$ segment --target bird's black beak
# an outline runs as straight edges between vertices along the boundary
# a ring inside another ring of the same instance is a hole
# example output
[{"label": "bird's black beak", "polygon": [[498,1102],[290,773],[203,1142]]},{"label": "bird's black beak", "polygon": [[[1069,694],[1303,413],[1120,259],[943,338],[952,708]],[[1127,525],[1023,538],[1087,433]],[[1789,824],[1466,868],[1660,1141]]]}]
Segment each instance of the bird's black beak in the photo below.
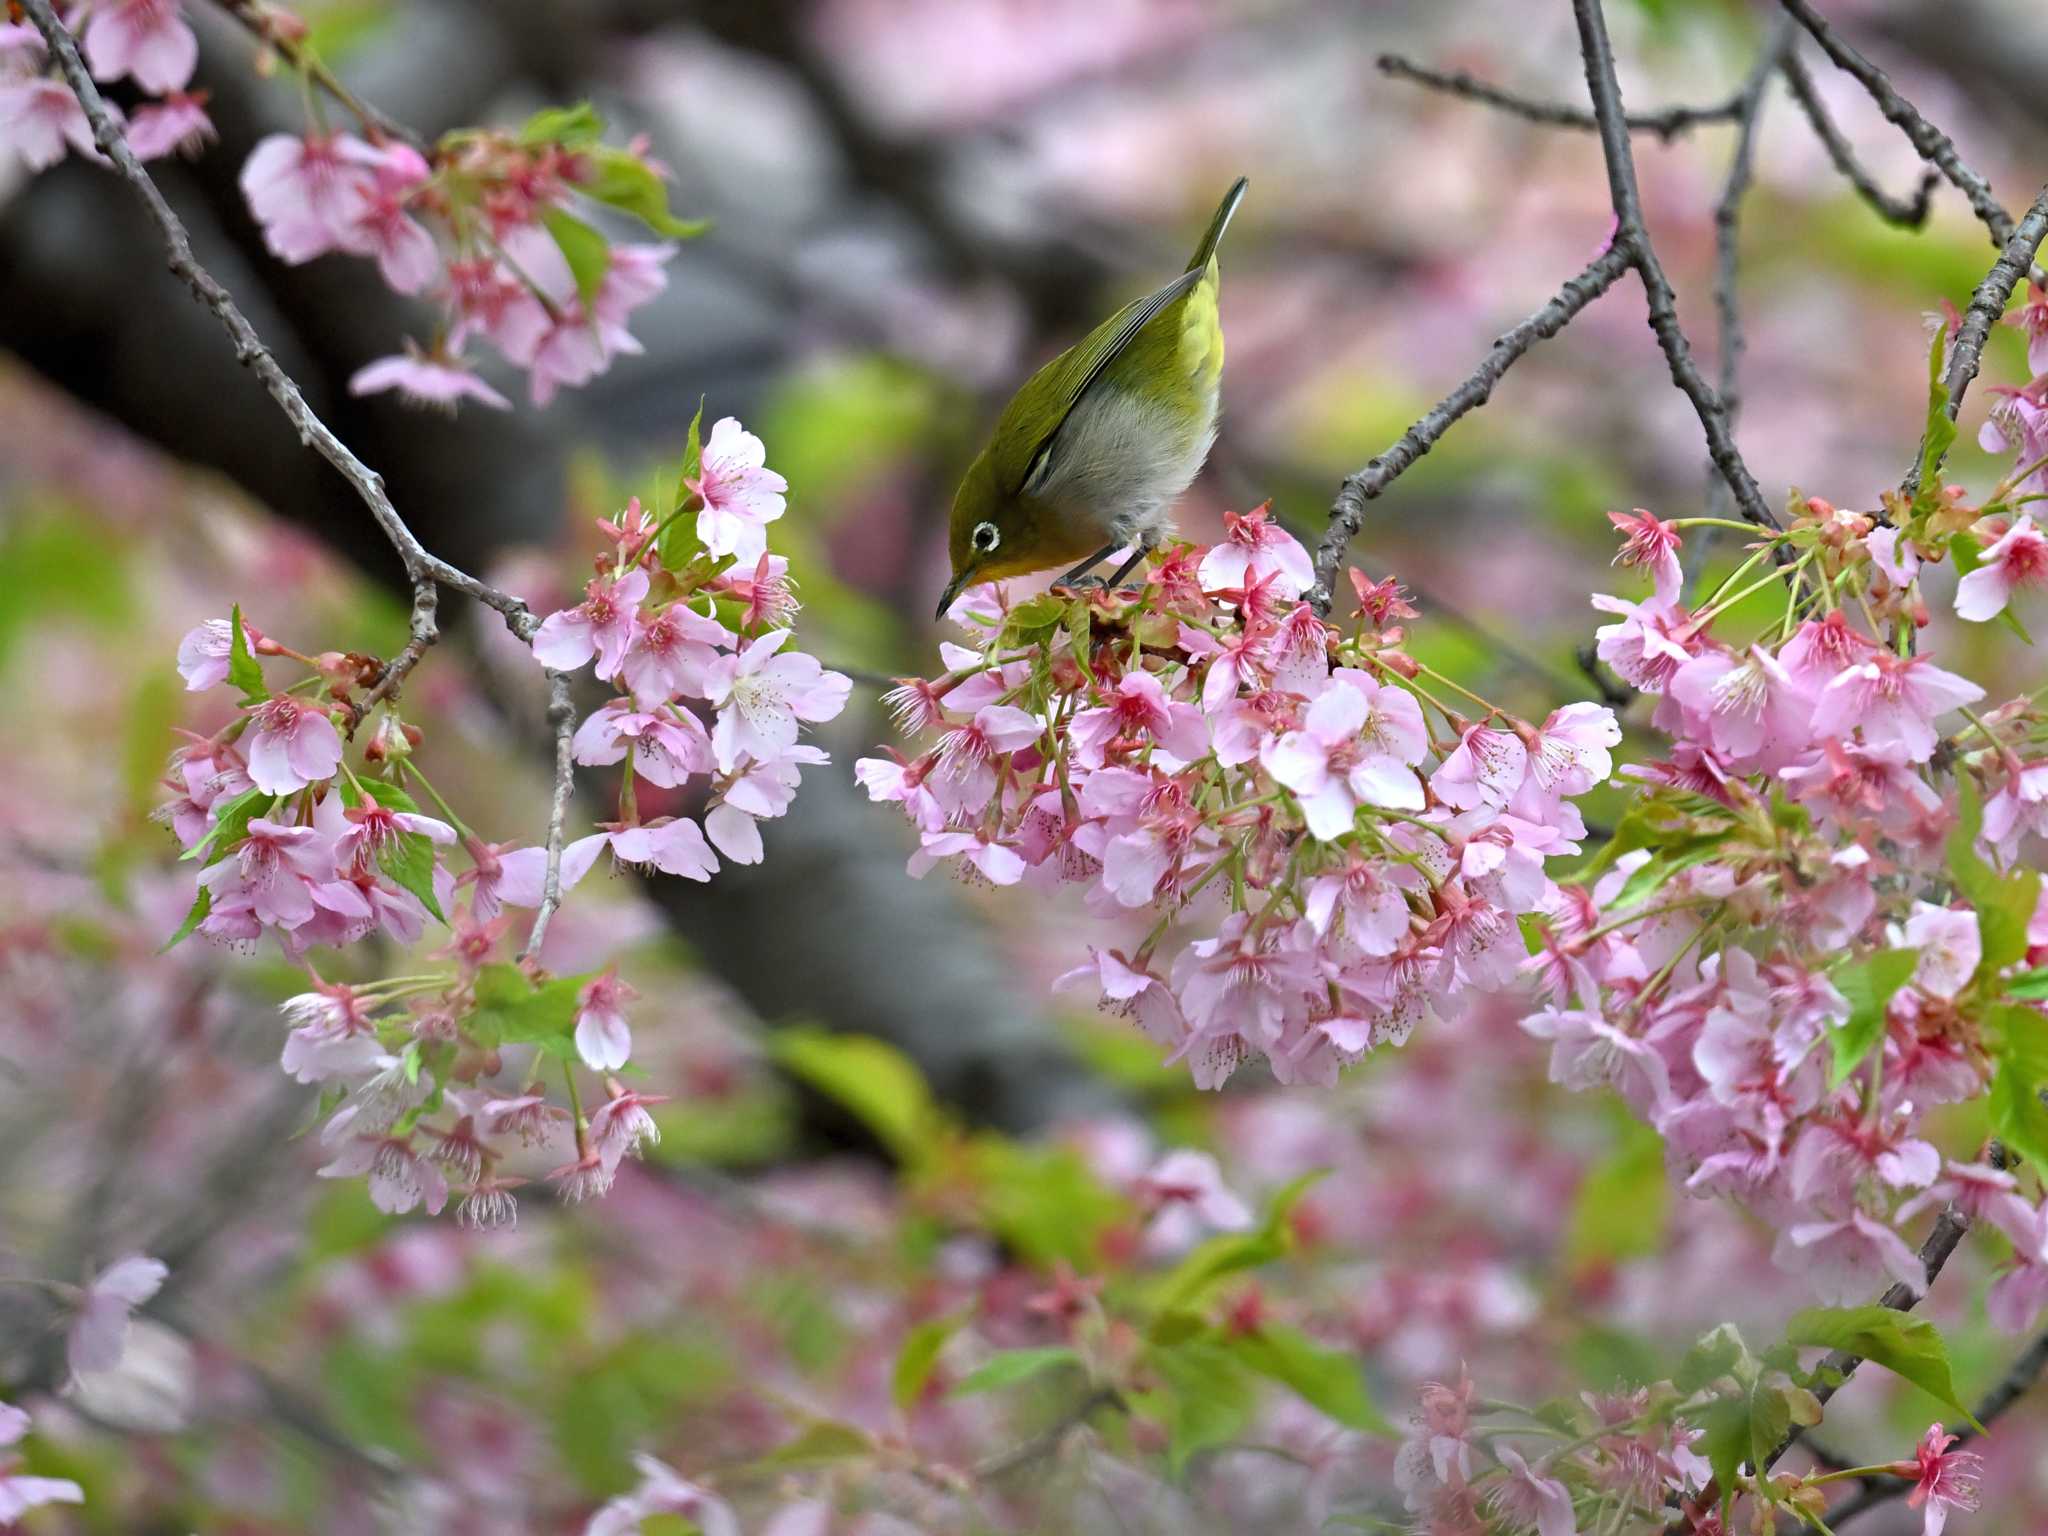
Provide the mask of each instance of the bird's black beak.
[{"label": "bird's black beak", "polygon": [[958,574],[950,581],[938,603],[935,613],[935,621],[943,621],[948,611],[960,593],[972,580],[975,568],[971,566]]}]

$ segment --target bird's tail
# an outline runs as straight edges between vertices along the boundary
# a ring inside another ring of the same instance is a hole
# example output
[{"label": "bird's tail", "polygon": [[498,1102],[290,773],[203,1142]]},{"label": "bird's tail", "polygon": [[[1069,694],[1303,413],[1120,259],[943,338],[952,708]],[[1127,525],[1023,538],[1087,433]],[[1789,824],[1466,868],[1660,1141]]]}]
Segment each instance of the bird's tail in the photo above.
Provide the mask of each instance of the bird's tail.
[{"label": "bird's tail", "polygon": [[1226,194],[1219,205],[1208,229],[1185,270],[1192,272],[1204,269],[1215,255],[1223,235],[1245,194],[1248,187],[1248,178],[1240,176]]}]

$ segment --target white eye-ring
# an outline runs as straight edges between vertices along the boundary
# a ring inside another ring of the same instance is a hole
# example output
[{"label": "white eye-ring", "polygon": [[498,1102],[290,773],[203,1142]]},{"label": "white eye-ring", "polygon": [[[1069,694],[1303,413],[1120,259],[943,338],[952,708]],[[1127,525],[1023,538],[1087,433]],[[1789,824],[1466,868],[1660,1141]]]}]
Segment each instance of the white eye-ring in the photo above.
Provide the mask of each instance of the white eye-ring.
[{"label": "white eye-ring", "polygon": [[1000,544],[1001,536],[999,529],[991,522],[984,521],[976,525],[972,531],[971,542],[974,548],[983,553],[994,552]]}]

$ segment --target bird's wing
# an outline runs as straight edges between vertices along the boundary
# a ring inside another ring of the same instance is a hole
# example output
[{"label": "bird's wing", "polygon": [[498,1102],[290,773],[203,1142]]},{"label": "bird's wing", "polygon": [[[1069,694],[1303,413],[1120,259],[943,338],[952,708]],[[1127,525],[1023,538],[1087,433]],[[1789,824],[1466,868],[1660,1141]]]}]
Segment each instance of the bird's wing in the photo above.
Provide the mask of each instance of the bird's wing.
[{"label": "bird's wing", "polygon": [[[1147,323],[1200,282],[1205,270],[1190,270],[1148,296],[1125,306],[1072,348],[1052,360],[1021,389],[1005,417],[1052,418],[1052,425],[1031,447],[1012,482],[1019,493],[1028,493],[1044,480],[1062,429],[1077,407]],[[1006,435],[998,428],[999,441]]]}]

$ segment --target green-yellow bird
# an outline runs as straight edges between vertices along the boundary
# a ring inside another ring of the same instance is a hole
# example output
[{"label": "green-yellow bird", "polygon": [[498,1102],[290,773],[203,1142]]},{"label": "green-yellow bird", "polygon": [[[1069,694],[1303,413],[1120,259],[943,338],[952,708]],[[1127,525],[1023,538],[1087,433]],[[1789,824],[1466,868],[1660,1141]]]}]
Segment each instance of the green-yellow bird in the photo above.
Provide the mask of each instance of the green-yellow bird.
[{"label": "green-yellow bird", "polygon": [[1075,563],[1063,580],[1076,581],[1120,548],[1137,546],[1109,584],[1113,586],[1173,531],[1172,507],[1200,470],[1215,436],[1224,346],[1218,311],[1218,245],[1249,184],[1240,177],[1225,196],[1185,272],[1151,294],[1126,306],[1031,377],[1005,408],[989,444],[967,470],[956,496],[948,526],[952,577],[937,608],[941,617],[968,584]]}]

